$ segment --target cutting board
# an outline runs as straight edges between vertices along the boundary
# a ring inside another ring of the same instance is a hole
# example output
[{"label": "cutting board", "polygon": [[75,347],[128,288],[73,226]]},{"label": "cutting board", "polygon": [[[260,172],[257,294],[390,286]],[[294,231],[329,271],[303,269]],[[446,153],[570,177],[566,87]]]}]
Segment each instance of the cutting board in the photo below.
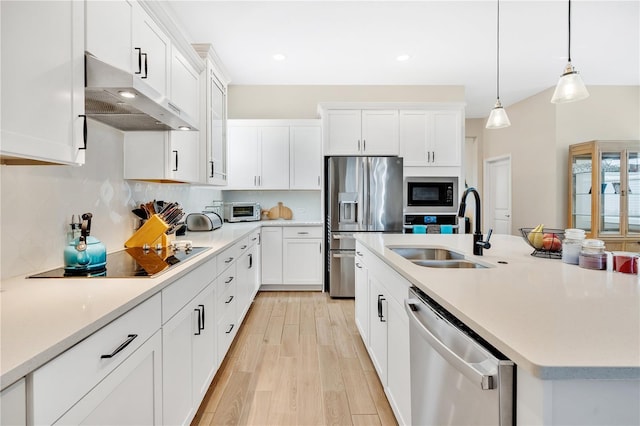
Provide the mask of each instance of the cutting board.
[{"label": "cutting board", "polygon": [[292,218],[292,212],[290,208],[284,206],[282,202],[278,202],[278,205],[273,207],[268,211],[267,216],[270,220],[280,219],[291,220]]}]

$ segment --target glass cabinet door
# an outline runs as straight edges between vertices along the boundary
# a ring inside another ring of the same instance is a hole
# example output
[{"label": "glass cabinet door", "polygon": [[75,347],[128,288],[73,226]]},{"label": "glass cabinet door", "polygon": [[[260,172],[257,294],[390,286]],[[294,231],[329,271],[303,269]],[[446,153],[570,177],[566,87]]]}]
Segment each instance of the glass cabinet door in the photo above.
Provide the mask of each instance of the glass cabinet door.
[{"label": "glass cabinet door", "polygon": [[627,160],[627,190],[626,194],[627,222],[627,234],[635,233],[636,234],[640,233],[640,156],[639,152],[628,151]]},{"label": "glass cabinet door", "polygon": [[571,227],[582,229],[590,233],[591,229],[591,201],[592,173],[593,161],[591,152],[583,154],[577,154],[572,157],[572,198]]},{"label": "glass cabinet door", "polygon": [[600,156],[600,200],[599,225],[600,234],[620,234],[621,230],[621,156],[621,152],[602,152]]}]

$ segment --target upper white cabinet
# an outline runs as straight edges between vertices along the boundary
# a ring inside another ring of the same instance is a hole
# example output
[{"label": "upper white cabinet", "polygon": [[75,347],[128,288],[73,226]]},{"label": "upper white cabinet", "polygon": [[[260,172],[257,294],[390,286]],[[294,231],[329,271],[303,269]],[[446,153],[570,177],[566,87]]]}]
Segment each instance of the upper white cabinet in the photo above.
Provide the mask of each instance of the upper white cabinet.
[{"label": "upper white cabinet", "polygon": [[310,126],[290,126],[290,163],[289,167],[290,189],[311,190],[317,190],[321,189],[322,147],[322,134],[320,125],[314,125]]},{"label": "upper white cabinet", "polygon": [[319,120],[229,120],[229,131],[228,148],[229,156],[228,175],[229,189],[311,189],[316,190],[321,188],[321,169],[322,165],[321,142],[321,129]]},{"label": "upper white cabinet", "polygon": [[[113,0],[109,1],[86,1],[86,51],[105,62],[130,73],[134,71],[132,67],[133,59],[131,32],[132,26],[134,2],[126,0]],[[137,62],[137,51],[135,57]]]},{"label": "upper white cabinet", "polygon": [[138,78],[142,79],[153,88],[161,95],[167,96],[169,92],[168,84],[169,80],[169,72],[171,64],[170,58],[171,52],[171,40],[161,29],[158,25],[140,5],[136,2],[133,9],[132,44],[133,52],[133,72]]},{"label": "upper white cabinet", "polygon": [[2,71],[1,75],[2,101],[0,161],[4,164],[59,164],[82,165],[85,160],[83,126],[87,125],[84,116],[84,35],[85,23],[84,2],[72,1],[1,1],[0,6],[2,47],[1,52]]},{"label": "upper white cabinet", "polygon": [[138,132],[126,132],[124,138],[124,179],[195,183],[199,182],[199,133],[192,131],[173,131],[167,132],[142,131]]},{"label": "upper white cabinet", "polygon": [[201,76],[200,87],[200,105],[201,163],[203,164],[200,182],[212,185],[227,185],[227,88],[228,80],[220,69],[221,66],[215,52],[210,44],[195,44],[194,48],[205,61],[205,69]]},{"label": "upper white cabinet", "polygon": [[200,96],[199,71],[194,68],[180,51],[174,46],[171,51],[171,78],[170,93],[171,105],[175,106],[188,116],[196,120],[200,118],[199,114]]},{"label": "upper white cabinet", "polygon": [[328,109],[324,117],[325,121],[325,138],[324,155],[398,155],[398,111],[377,109],[364,110]]},{"label": "upper white cabinet", "polygon": [[289,170],[287,166],[289,162],[289,128],[285,126],[236,127],[230,124],[229,129],[229,189],[289,189]]},{"label": "upper white cabinet", "polygon": [[463,139],[463,114],[461,108],[447,110],[400,110],[400,156],[404,158],[404,167],[411,167],[452,166],[456,167],[461,166],[461,155]]}]

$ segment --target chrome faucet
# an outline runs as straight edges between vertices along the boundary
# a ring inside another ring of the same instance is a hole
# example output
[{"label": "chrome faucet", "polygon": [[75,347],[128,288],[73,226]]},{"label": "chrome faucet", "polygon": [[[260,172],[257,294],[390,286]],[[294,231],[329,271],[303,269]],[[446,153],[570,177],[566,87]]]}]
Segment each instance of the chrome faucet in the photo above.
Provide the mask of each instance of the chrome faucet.
[{"label": "chrome faucet", "polygon": [[475,188],[469,186],[465,191],[462,197],[459,209],[458,216],[463,218],[466,208],[466,198],[469,193],[473,193],[475,200],[475,228],[473,236],[473,255],[483,255],[483,248],[488,250],[491,246],[489,242],[492,233],[492,229],[490,229],[486,241],[484,241],[481,229],[481,207],[479,194]]}]

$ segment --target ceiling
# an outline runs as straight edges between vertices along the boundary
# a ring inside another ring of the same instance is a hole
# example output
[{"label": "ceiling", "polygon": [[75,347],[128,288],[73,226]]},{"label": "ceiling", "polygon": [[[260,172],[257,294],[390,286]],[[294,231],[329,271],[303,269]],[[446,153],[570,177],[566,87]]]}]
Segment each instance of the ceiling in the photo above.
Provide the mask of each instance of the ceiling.
[{"label": "ceiling", "polygon": [[[470,118],[486,117],[496,100],[496,33],[497,1],[487,1],[197,1],[175,0],[166,2],[167,8],[191,42],[211,43],[227,69],[232,85],[462,85],[465,89],[466,116]],[[500,4],[500,99],[505,107],[555,85],[567,61],[568,3],[560,0],[546,1],[503,0]],[[572,4],[572,61],[587,85],[640,85],[640,1],[574,0]],[[405,53],[411,57],[402,63],[395,58]],[[285,55],[285,60],[277,61],[272,58],[275,53]]]}]

